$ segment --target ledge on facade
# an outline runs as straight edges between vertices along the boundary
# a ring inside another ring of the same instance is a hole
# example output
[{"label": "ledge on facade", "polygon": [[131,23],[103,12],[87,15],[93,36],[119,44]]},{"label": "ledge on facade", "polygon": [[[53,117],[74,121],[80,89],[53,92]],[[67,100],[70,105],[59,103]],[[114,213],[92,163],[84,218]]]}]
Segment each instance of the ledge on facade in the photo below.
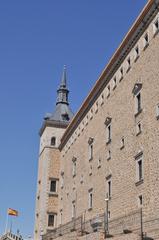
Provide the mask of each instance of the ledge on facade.
[{"label": "ledge on facade", "polygon": [[143,110],[142,107],[135,115],[135,119]]},{"label": "ledge on facade", "polygon": [[58,197],[58,193],[56,192],[48,192],[49,196],[51,196]]},{"label": "ledge on facade", "polygon": [[143,185],[144,180],[142,179],[138,181],[134,184],[137,186],[141,185],[142,183]]},{"label": "ledge on facade", "polygon": [[40,129],[39,134],[41,137],[46,127],[52,127],[61,128],[65,128],[63,129],[67,128],[67,127],[69,123],[68,122],[51,120],[44,120],[44,121],[41,128]]}]

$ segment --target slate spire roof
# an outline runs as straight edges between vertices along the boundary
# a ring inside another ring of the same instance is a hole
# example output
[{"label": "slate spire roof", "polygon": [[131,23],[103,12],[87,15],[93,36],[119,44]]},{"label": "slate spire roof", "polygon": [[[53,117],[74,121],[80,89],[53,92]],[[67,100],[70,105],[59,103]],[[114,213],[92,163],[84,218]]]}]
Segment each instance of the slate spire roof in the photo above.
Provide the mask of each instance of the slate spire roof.
[{"label": "slate spire roof", "polygon": [[57,91],[57,97],[55,110],[53,113],[49,114],[46,115],[45,120],[55,121],[63,123],[69,123],[70,121],[73,117],[73,113],[69,105],[68,97],[69,93],[69,91],[67,85],[67,78],[66,67],[65,65],[63,71],[60,85]]}]

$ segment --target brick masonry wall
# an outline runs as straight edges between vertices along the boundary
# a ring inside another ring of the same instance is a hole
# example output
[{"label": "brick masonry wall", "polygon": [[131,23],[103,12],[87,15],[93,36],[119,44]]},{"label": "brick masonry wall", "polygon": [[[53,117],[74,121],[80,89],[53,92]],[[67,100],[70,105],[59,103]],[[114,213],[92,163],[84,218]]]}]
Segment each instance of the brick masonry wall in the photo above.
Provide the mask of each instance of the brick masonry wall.
[{"label": "brick masonry wall", "polygon": [[[39,240],[41,234],[45,234],[47,232],[48,226],[48,213],[53,213],[58,214],[58,195],[60,168],[60,152],[58,148],[60,141],[61,138],[65,130],[63,129],[50,127],[46,127],[40,140],[40,150],[39,161],[38,176],[37,191],[36,204],[35,225],[34,240]],[[53,178],[57,180],[57,194],[54,194],[50,193],[50,180]],[[51,139],[54,135],[56,138],[56,143],[55,147],[51,147]],[[56,225],[57,223],[57,219],[55,219]],[[53,229],[54,228],[49,228],[49,230]]]},{"label": "brick masonry wall", "polygon": [[[76,139],[69,148],[65,147],[62,149],[61,171],[64,171],[64,188],[60,190],[59,208],[63,210],[63,223],[70,221],[72,216],[72,201],[76,202],[76,217],[85,214],[85,219],[89,219],[96,215],[104,212],[106,207],[105,198],[108,190],[106,178],[111,174],[112,184],[112,197],[109,203],[110,214],[112,219],[128,213],[134,210],[138,209],[138,199],[139,195],[143,194],[143,207],[144,219],[159,217],[159,204],[158,200],[159,192],[159,161],[158,157],[159,153],[158,147],[159,143],[159,122],[156,118],[156,106],[159,102],[159,86],[158,82],[159,76],[159,71],[158,67],[159,59],[159,35],[153,36],[153,29],[151,24],[148,28],[149,36],[151,40],[148,47],[140,53],[139,59],[133,64],[128,72],[114,90],[111,90],[110,97],[104,100],[104,103],[93,114],[93,116],[84,130],[79,132]],[[136,163],[135,156],[141,151],[143,152],[144,168],[144,182],[136,186]],[[135,100],[132,91],[136,83],[142,83],[142,88],[141,92],[142,100],[142,112],[135,118]],[[112,140],[110,144],[106,145],[106,129],[104,124],[106,117],[112,117]],[[94,148],[93,159],[89,162],[88,153],[88,140],[91,136],[94,139],[93,144]],[[88,208],[88,193],[89,189],[93,189],[93,207],[90,211]],[[74,156],[77,160],[77,172],[75,177],[72,176],[72,160]],[[142,133],[136,137],[136,124],[140,121],[142,125]],[[122,136],[125,140],[125,146],[122,150],[120,149]],[[107,161],[107,156],[109,149],[111,152],[111,159]],[[98,167],[99,158],[101,161],[101,167]],[[140,40],[140,46],[144,39]],[[89,173],[92,167],[92,174]],[[83,182],[80,181],[83,176]]]}]

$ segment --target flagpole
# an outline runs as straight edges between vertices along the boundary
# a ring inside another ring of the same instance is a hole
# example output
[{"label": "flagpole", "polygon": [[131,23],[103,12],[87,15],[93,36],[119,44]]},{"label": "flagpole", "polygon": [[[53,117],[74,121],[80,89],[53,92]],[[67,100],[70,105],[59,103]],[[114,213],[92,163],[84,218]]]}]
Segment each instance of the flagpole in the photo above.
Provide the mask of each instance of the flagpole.
[{"label": "flagpole", "polygon": [[8,229],[7,230],[8,226],[8,219],[9,215],[8,214],[8,209],[7,211],[6,222],[5,231],[5,235],[7,233]]},{"label": "flagpole", "polygon": [[10,228],[10,233],[12,233],[12,230],[13,222],[11,217]]}]

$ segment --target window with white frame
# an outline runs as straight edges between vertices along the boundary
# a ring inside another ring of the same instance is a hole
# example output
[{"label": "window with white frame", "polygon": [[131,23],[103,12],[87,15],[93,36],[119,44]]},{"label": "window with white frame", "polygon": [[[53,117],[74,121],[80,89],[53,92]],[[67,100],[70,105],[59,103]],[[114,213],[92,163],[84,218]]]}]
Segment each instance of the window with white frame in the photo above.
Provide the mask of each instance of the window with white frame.
[{"label": "window with white frame", "polygon": [[111,152],[110,148],[107,152],[107,160],[110,160],[111,158]]},{"label": "window with white frame", "polygon": [[137,45],[135,48],[135,61],[138,59],[139,55],[139,47]]},{"label": "window with white frame", "polygon": [[75,218],[76,216],[76,206],[75,201],[76,200],[72,201],[72,218]]},{"label": "window with white frame", "polygon": [[117,85],[117,82],[116,75],[113,79],[113,91],[115,89]]},{"label": "window with white frame", "polygon": [[154,33],[155,34],[159,32],[159,16],[155,21],[153,25],[153,29]]},{"label": "window with white frame", "polygon": [[112,177],[110,174],[107,178],[106,176],[107,184],[107,195],[108,199],[111,199],[112,195]]},{"label": "window with white frame", "polygon": [[87,157],[89,157],[89,161],[93,159],[93,143],[94,139],[90,137],[88,141],[88,152],[89,156]]},{"label": "window with white frame", "polygon": [[113,120],[109,117],[107,117],[105,121],[106,131],[107,137],[106,135],[106,140],[107,144],[111,142],[112,132],[111,120]]},{"label": "window with white frame", "polygon": [[136,135],[139,135],[142,131],[142,127],[141,122],[138,122],[136,126]]},{"label": "window with white frame", "polygon": [[135,100],[136,98],[136,104],[135,102],[136,106],[136,113],[139,113],[141,110],[141,93],[140,91],[137,95],[136,93]]},{"label": "window with white frame", "polygon": [[95,113],[99,112],[98,111],[98,100],[95,105]]},{"label": "window with white frame", "polygon": [[90,165],[89,174],[91,177],[92,173],[92,168],[93,170],[92,165]]},{"label": "window with white frame", "polygon": [[97,168],[101,168],[101,157],[100,159],[99,157],[98,162]]},{"label": "window with white frame", "polygon": [[92,209],[93,205],[93,189],[90,189],[88,193],[88,208],[89,210]]},{"label": "window with white frame", "polygon": [[120,149],[123,149],[125,146],[125,138],[123,137],[121,138]]},{"label": "window with white frame", "polygon": [[57,192],[57,179],[51,179],[50,182],[50,192],[55,193]]},{"label": "window with white frame", "polygon": [[156,109],[156,116],[158,120],[159,118],[159,104],[157,104]]},{"label": "window with white frame", "polygon": [[131,67],[131,61],[130,56],[127,60],[127,70],[128,72]]},{"label": "window with white frame", "polygon": [[146,48],[148,46],[149,42],[149,36],[147,32],[144,36],[143,42],[144,44],[144,48]]},{"label": "window with white frame", "polygon": [[111,140],[111,122],[107,127],[107,142],[108,144]]},{"label": "window with white frame", "polygon": [[121,67],[120,70],[120,77],[119,81],[121,81],[123,78],[123,67]]},{"label": "window with white frame", "polygon": [[101,97],[101,105],[105,104],[104,103],[104,94],[102,94]]},{"label": "window with white frame", "polygon": [[136,83],[134,87],[132,93],[133,91],[135,102],[135,115],[137,115],[141,112],[142,108],[141,94],[142,84],[143,83]]},{"label": "window with white frame", "polygon": [[48,227],[55,227],[56,214],[54,213],[49,213],[48,216]]},{"label": "window with white frame", "polygon": [[76,171],[77,159],[74,157],[73,156],[72,163],[72,176],[75,177],[76,175]]},{"label": "window with white frame", "polygon": [[139,182],[143,180],[143,154],[142,153],[140,154],[139,155],[135,157],[136,163],[136,181]]}]

